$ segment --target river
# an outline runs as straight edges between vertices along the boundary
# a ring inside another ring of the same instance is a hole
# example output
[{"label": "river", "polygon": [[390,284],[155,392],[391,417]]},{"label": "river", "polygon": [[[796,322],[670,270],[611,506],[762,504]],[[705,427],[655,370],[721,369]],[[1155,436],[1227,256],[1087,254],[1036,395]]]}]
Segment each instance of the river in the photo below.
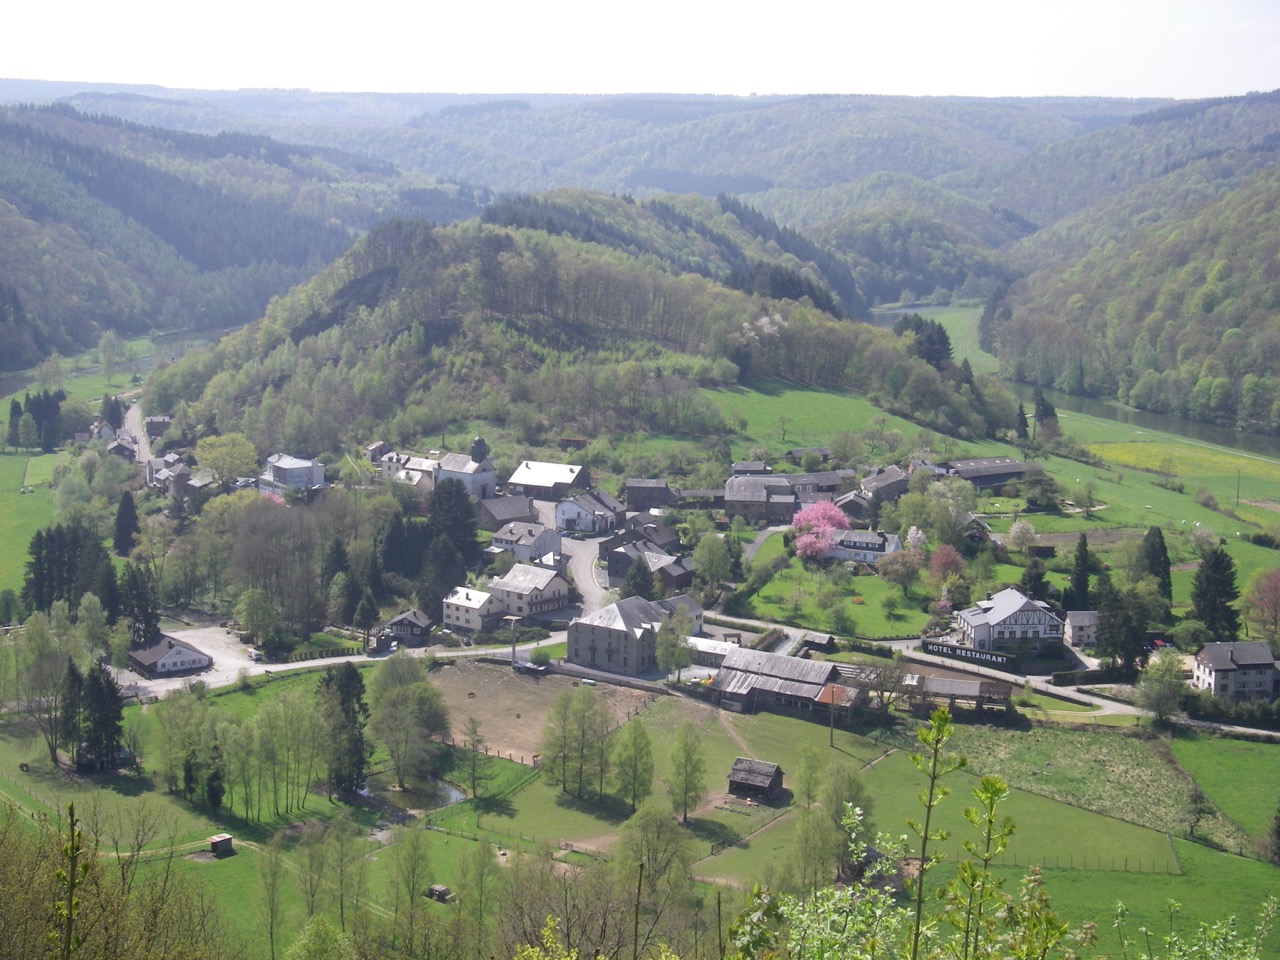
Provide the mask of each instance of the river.
[{"label": "river", "polygon": [[[1201,442],[1280,459],[1280,437],[1239,431],[1213,425],[1127,407],[1113,401],[1071,395],[1045,388],[1044,397],[1059,410],[1132,426],[1147,430],[1159,431]],[[1007,383],[1012,392],[1029,405],[1035,388],[1025,384]]]}]

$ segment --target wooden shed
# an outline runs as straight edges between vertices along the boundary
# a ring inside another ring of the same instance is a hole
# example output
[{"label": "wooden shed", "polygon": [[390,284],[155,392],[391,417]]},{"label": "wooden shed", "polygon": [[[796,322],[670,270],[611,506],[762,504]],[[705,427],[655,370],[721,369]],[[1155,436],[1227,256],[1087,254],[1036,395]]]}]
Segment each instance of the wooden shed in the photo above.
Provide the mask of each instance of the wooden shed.
[{"label": "wooden shed", "polygon": [[782,789],[784,772],[778,764],[764,761],[739,757],[734,762],[728,775],[729,791],[734,794],[758,797],[769,800],[774,799]]},{"label": "wooden shed", "polygon": [[217,856],[225,856],[234,853],[233,844],[233,836],[226,833],[220,833],[207,838],[210,848],[210,852]]}]

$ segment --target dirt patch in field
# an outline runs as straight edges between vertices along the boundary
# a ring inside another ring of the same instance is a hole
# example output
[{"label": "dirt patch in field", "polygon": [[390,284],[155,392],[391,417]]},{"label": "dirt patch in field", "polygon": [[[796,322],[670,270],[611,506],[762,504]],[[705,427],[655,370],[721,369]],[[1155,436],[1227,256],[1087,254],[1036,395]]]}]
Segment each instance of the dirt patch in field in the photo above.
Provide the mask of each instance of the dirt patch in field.
[{"label": "dirt patch in field", "polygon": [[1243,501],[1247,505],[1275,512],[1280,512],[1280,502],[1272,500],[1247,499]]},{"label": "dirt patch in field", "polygon": [[[1124,528],[1110,527],[1084,531],[1091,547],[1100,544],[1114,544],[1131,537],[1140,537],[1140,532],[1133,528]],[[1038,534],[1036,540],[1037,544],[1044,545],[1074,545],[1079,540],[1079,532],[1056,532]],[[1028,518],[1034,525],[1034,515]]]},{"label": "dirt patch in field", "polygon": [[[459,737],[470,714],[481,720],[481,732],[488,744],[503,756],[528,763],[538,751],[544,726],[553,700],[562,691],[572,689],[576,682],[572,678],[551,674],[538,677],[517,674],[505,666],[458,661],[433,671],[431,681],[439,687],[448,706],[455,740]],[[594,688],[597,696],[610,706],[616,722],[620,724],[654,698],[654,694],[601,682]]]}]

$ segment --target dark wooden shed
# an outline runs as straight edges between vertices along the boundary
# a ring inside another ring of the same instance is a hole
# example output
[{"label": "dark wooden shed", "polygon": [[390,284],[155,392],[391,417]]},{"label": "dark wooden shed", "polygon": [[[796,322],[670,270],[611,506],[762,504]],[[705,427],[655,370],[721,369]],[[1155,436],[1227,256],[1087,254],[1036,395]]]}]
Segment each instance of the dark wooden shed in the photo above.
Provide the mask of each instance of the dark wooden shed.
[{"label": "dark wooden shed", "polygon": [[782,789],[784,772],[778,764],[764,761],[738,757],[734,762],[728,775],[729,789],[732,794],[758,797],[769,800],[775,799]]}]

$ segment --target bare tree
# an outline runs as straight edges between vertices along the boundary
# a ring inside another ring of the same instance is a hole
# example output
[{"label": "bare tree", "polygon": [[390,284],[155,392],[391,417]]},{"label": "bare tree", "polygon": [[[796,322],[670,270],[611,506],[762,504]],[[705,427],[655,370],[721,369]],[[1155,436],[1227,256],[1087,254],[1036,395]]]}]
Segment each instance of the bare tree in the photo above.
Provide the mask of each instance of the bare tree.
[{"label": "bare tree", "polygon": [[265,921],[271,960],[275,960],[276,954],[275,948],[277,928],[281,912],[282,884],[284,870],[283,855],[283,834],[277,831],[263,847],[259,867],[259,879],[260,895],[258,905]]},{"label": "bare tree", "polygon": [[429,877],[430,863],[428,843],[425,830],[419,827],[405,826],[394,828],[392,836],[393,845],[392,849],[397,887],[400,893],[407,898],[404,913],[406,927],[405,934],[412,956],[417,939],[417,917],[419,902]]}]

